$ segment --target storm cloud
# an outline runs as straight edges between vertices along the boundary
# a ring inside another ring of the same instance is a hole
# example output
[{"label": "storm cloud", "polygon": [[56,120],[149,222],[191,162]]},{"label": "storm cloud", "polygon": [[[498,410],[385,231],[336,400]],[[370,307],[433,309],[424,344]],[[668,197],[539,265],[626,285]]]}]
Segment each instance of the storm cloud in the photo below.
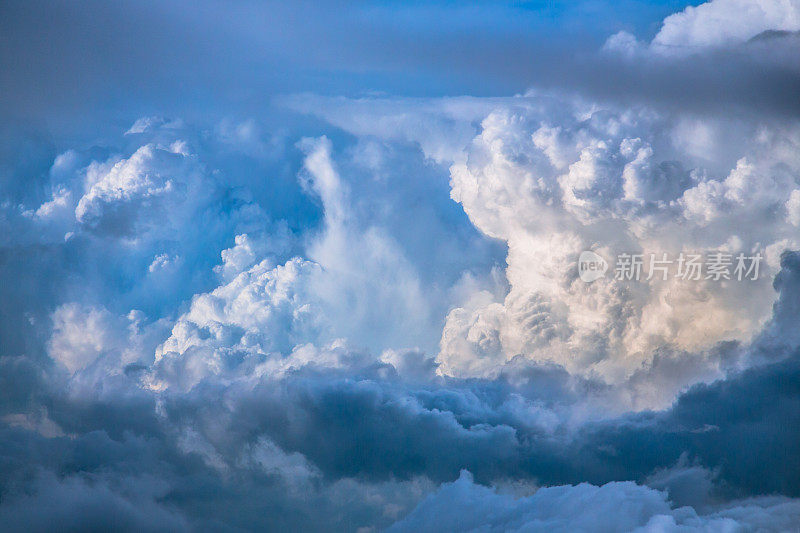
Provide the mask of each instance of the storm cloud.
[{"label": "storm cloud", "polygon": [[[800,520],[800,126],[798,120],[800,3],[788,1],[713,0],[705,3],[445,3],[128,3],[4,3],[0,10],[0,388],[0,521],[8,531],[251,531],[597,531],[788,530]],[[635,280],[615,276],[614,258],[622,254],[713,255],[760,257],[759,270],[749,279],[647,275]],[[609,272],[588,284],[575,265],[584,250],[608,260]]]}]

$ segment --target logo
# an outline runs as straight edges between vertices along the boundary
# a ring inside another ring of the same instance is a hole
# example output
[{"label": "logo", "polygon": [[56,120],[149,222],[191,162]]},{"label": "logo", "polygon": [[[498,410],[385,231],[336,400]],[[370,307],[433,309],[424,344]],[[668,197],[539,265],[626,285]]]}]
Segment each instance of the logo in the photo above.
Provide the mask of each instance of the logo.
[{"label": "logo", "polygon": [[594,252],[590,251],[582,251],[579,257],[578,264],[578,271],[580,279],[586,283],[590,283],[604,276],[604,275],[608,268],[608,263],[600,256]]}]

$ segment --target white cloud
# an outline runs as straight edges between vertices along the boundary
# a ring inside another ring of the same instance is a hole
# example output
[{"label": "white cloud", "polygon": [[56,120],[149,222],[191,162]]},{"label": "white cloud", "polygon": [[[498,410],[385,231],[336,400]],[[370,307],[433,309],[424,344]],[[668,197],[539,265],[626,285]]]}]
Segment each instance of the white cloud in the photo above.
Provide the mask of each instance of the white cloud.
[{"label": "white cloud", "polygon": [[[366,98],[362,99],[330,98],[307,94],[282,98],[279,102],[292,110],[321,116],[333,124],[361,137],[373,136],[394,141],[417,143],[428,158],[445,163],[457,157],[476,132],[472,122],[480,120],[504,98],[477,98],[471,97],[449,98],[439,101],[424,99],[407,99],[399,100]],[[413,105],[415,113],[408,113],[409,104]]]},{"label": "white cloud", "polygon": [[[750,146],[724,178],[709,177],[702,167],[691,168],[694,157],[680,152],[681,143],[663,136],[673,131],[670,118],[646,109],[637,111],[594,110],[586,117],[579,106],[569,116],[559,111],[523,111],[497,110],[483,121],[481,131],[469,148],[467,161],[451,166],[452,197],[463,205],[472,222],[488,235],[505,240],[509,247],[507,277],[511,288],[503,300],[451,310],[442,338],[441,371],[458,376],[495,375],[506,362],[519,355],[541,361],[553,361],[574,372],[599,375],[611,382],[626,381],[639,366],[648,365],[659,346],[698,353],[723,340],[748,340],[769,316],[774,295],[767,284],[778,267],[775,256],[767,259],[760,282],[729,283],[661,281],[656,278],[633,285],[606,277],[588,286],[576,279],[575,262],[581,250],[594,249],[612,261],[619,253],[666,253],[674,260],[683,250],[707,254],[717,249],[764,253],[774,242],[790,248],[799,244],[784,216],[776,216],[796,186],[800,160],[787,146],[797,146],[797,128],[765,127],[755,133]],[[669,402],[676,388],[643,402]],[[709,370],[720,362],[708,360]]]},{"label": "white cloud", "polygon": [[[609,383],[630,385],[620,408],[665,407],[679,390],[695,381],[720,377],[733,361],[722,361],[713,347],[722,340],[749,341],[769,317],[775,296],[769,281],[778,270],[780,251],[800,245],[790,216],[792,204],[787,202],[800,174],[800,130],[794,124],[738,122],[698,115],[661,112],[645,107],[622,109],[570,99],[561,100],[534,95],[494,101],[472,140],[459,149],[449,150],[451,195],[482,233],[508,243],[507,270],[508,292],[499,296],[480,289],[449,311],[440,341],[439,372],[455,377],[496,376],[515,358],[558,363],[577,375],[599,377]],[[643,279],[647,277],[650,253],[676,260],[681,252],[707,254],[717,250],[764,254],[759,280],[731,283],[674,280],[675,264],[669,278],[629,283],[613,279],[615,257],[621,253],[644,253]],[[607,258],[612,267],[606,277],[587,286],[577,278],[575,263],[581,251],[590,249]],[[363,100],[344,109],[381,119],[383,113],[396,114],[405,101],[377,102],[372,108]],[[356,116],[334,122],[358,135],[368,118]],[[437,145],[429,129],[420,128],[420,147]],[[436,113],[430,102],[416,120],[425,120]],[[368,133],[392,140],[394,133],[378,128]],[[331,110],[342,100],[329,100],[324,116],[340,116]],[[442,100],[442,115],[454,120],[446,100]],[[406,115],[414,116],[415,101],[407,101]],[[691,370],[675,372],[679,365]]]},{"label": "white cloud", "polygon": [[115,342],[113,318],[108,312],[102,309],[84,308],[76,304],[66,304],[59,307],[53,314],[53,334],[50,340],[48,350],[51,357],[65,366],[72,372],[82,369],[92,363],[108,349],[110,344]]},{"label": "white cloud", "polygon": [[132,363],[151,364],[158,338],[163,336],[167,322],[163,319],[149,322],[141,311],[133,310],[123,317],[115,316],[104,308],[71,302],[59,306],[52,314],[52,333],[47,345],[48,355],[54,360],[62,364],[72,373],[83,372],[83,377],[92,377],[91,368],[97,367],[97,379],[102,380],[106,373],[119,374],[125,365]]},{"label": "white cloud", "polygon": [[429,315],[419,282],[411,266],[390,237],[377,227],[363,227],[351,216],[347,188],[334,165],[329,139],[306,139],[301,144],[306,156],[302,178],[308,189],[322,200],[325,223],[320,234],[309,241],[306,259],[295,257],[277,267],[268,257],[248,267],[264,251],[247,236],[238,236],[235,247],[222,252],[223,264],[217,269],[224,283],[213,291],[195,296],[188,312],[178,319],[169,337],[156,352],[156,372],[151,379],[151,387],[160,388],[175,384],[188,389],[207,376],[221,375],[240,376],[247,370],[278,375],[288,369],[306,365],[338,366],[356,356],[338,339],[346,339],[348,345],[370,347],[376,354],[389,347],[414,348],[400,343],[413,342],[414,333],[430,326],[426,323]]},{"label": "white cloud", "polygon": [[530,496],[517,498],[474,483],[470,474],[463,470],[460,478],[452,483],[445,484],[435,493],[424,500],[404,519],[394,524],[388,531],[395,533],[416,531],[511,532],[635,531],[639,532],[747,530],[772,531],[777,532],[789,529],[800,520],[800,502],[784,498],[770,498],[733,503],[707,514],[700,514],[691,507],[672,508],[665,493],[629,482],[613,482],[599,487],[584,483],[574,486],[543,487]]},{"label": "white cloud", "polygon": [[794,227],[800,227],[800,190],[796,189],[791,192],[785,204],[787,212],[787,219]]},{"label": "white cloud", "polygon": [[155,215],[163,221],[170,221],[170,227],[174,227],[175,219],[182,220],[173,214],[173,210],[187,211],[203,200],[208,192],[201,168],[196,159],[187,152],[185,143],[177,141],[169,146],[143,145],[127,159],[112,159],[104,163],[91,163],[86,171],[85,193],[78,202],[75,211],[77,221],[89,227],[106,231],[113,234],[144,233],[145,229],[160,229],[161,224],[154,223]]},{"label": "white cloud", "polygon": [[236,236],[234,240],[234,246],[221,251],[222,263],[213,269],[224,281],[229,282],[239,274],[245,271],[266,258],[275,255],[282,255],[287,252],[291,238],[290,232],[285,224],[279,224],[271,233],[258,235],[242,234]]},{"label": "white cloud", "polygon": [[296,258],[276,267],[266,259],[209,293],[199,295],[194,298],[189,311],[180,317],[172,329],[172,335],[156,350],[156,366],[158,373],[153,386],[159,388],[165,386],[164,379],[188,389],[206,376],[234,374],[240,366],[251,368],[270,354],[288,354],[293,347],[309,339],[318,339],[324,326],[320,318],[320,304],[318,299],[308,291],[309,280],[320,268],[315,263]]},{"label": "white cloud", "polygon": [[249,448],[241,460],[246,463],[250,463],[267,474],[277,476],[298,496],[302,496],[302,491],[307,491],[311,489],[310,483],[321,475],[317,468],[298,452],[287,453],[268,438],[262,437]]},{"label": "white cloud", "polygon": [[[660,57],[680,58],[692,54],[702,53],[741,45],[768,32],[800,32],[800,2],[796,0],[712,0],[695,6],[690,6],[665,18],[659,31],[650,43],[642,43],[629,33],[622,30],[608,38],[604,46],[604,50],[618,53],[629,59],[645,57],[650,54]],[[760,60],[770,60],[760,56]]]},{"label": "white cloud", "polygon": [[661,53],[684,53],[693,49],[724,46],[744,42],[767,30],[786,31],[800,31],[800,3],[796,0],[713,0],[696,6],[689,6],[684,11],[673,14],[664,19],[662,27],[651,43],[652,48]]}]

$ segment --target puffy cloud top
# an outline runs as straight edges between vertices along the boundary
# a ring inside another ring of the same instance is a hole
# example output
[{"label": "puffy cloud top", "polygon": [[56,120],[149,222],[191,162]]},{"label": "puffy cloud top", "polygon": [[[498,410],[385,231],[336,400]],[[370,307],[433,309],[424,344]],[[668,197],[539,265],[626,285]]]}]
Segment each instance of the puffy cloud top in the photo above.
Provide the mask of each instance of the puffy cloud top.
[{"label": "puffy cloud top", "polygon": [[664,53],[684,53],[696,48],[716,47],[741,43],[770,31],[779,32],[795,32],[800,30],[800,2],[795,0],[713,0],[696,6],[689,6],[684,11],[669,16],[664,20],[662,28],[652,41],[652,47]]}]

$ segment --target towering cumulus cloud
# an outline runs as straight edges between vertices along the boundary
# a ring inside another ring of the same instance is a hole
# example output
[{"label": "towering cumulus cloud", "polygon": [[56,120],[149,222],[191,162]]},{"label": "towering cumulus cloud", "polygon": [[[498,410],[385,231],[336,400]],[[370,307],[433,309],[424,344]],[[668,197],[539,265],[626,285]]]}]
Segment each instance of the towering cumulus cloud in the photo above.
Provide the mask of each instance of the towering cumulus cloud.
[{"label": "towering cumulus cloud", "polygon": [[[495,111],[482,121],[480,131],[467,150],[467,162],[451,166],[452,198],[460,203],[478,230],[508,243],[507,276],[510,287],[502,302],[480,303],[479,296],[450,313],[443,333],[440,370],[456,376],[492,376],[516,356],[557,363],[573,373],[598,375],[611,384],[623,382],[642,369],[649,369],[659,391],[640,390],[643,402],[670,402],[674,389],[702,373],[720,370],[723,362],[707,351],[722,340],[748,341],[769,316],[773,298],[766,285],[779,268],[780,251],[797,247],[790,202],[800,165],[796,156],[800,130],[794,127],[743,129],[746,146],[730,155],[730,170],[706,170],[692,150],[694,128],[702,127],[710,139],[708,150],[717,152],[721,126],[707,120],[701,126],[645,109],[633,111],[565,109],[561,115],[543,116],[528,108],[535,100]],[[731,255],[764,253],[763,280],[750,283],[720,283],[713,278],[691,283],[656,270],[658,260],[676,261],[682,253],[708,255],[721,250]],[[649,260],[642,265],[642,283],[632,284],[623,276],[606,276],[588,285],[578,278],[575,266],[581,250],[593,250],[611,263],[623,254],[640,254]],[[687,376],[671,376],[672,383],[664,383],[656,358],[687,359]]]},{"label": "towering cumulus cloud", "polygon": [[[800,4],[794,0],[713,0],[708,3],[638,8],[623,17],[611,4],[581,3],[581,9],[514,5],[357,5],[344,19],[338,5],[249,4],[40,6],[47,20],[16,4],[0,9],[2,83],[13,105],[0,108],[0,203],[0,529],[11,531],[767,531],[794,531],[800,523],[800,122],[797,105]],[[39,94],[35,80],[54,90]]]}]

